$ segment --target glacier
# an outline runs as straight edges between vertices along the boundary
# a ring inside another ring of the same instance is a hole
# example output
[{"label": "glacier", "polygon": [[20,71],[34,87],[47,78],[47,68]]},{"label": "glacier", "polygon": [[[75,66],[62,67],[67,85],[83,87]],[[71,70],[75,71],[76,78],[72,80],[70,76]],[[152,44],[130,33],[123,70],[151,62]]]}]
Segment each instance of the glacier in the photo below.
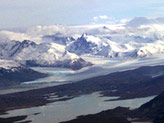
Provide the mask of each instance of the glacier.
[{"label": "glacier", "polygon": [[111,59],[115,58],[131,60],[132,59],[137,59],[159,55],[163,56],[164,52],[164,18],[153,18],[137,17],[133,19],[126,22],[127,23],[99,24],[80,25],[72,26],[54,25],[46,26],[39,26],[30,27],[23,29],[6,29],[0,30],[0,59],[5,60],[13,60],[14,62],[18,62],[18,64],[35,67],[35,66],[52,67],[64,67],[74,69],[80,69],[92,65],[91,61],[84,60],[83,58],[87,57],[98,58],[107,58]]}]

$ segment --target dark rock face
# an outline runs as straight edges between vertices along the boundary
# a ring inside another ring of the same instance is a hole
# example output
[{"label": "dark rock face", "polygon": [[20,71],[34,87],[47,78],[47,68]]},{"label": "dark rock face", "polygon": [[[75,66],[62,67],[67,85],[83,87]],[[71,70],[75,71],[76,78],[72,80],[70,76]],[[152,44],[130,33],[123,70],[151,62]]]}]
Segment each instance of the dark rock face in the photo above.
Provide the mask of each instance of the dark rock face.
[{"label": "dark rock face", "polygon": [[64,123],[88,123],[92,122],[97,123],[129,123],[131,122],[126,119],[129,117],[131,117],[136,118],[132,121],[144,122],[142,121],[153,121],[153,123],[164,123],[164,92],[161,93],[161,94],[153,99],[149,102],[144,104],[137,109],[133,110],[129,110],[128,108],[118,107],[114,109],[105,111],[95,114],[90,115],[82,116],[77,117],[76,119],[65,122],[61,122]]},{"label": "dark rock face", "polygon": [[6,87],[8,86],[17,85],[23,82],[27,81],[31,81],[36,79],[41,78],[48,76],[48,74],[40,73],[31,69],[24,67],[20,67],[18,68],[13,68],[8,70],[3,68],[0,68],[0,87]]},{"label": "dark rock face", "polygon": [[125,115],[122,114],[126,113],[130,111],[126,108],[119,107],[117,108],[116,108],[112,110],[105,111],[95,114],[92,115],[80,116],[76,119],[70,121],[64,122],[61,123],[129,123],[131,122],[127,120]]},{"label": "dark rock face", "polygon": [[68,51],[72,53],[74,53],[78,55],[87,54],[88,53],[92,53],[94,48],[97,48],[97,45],[93,43],[89,42],[86,40],[86,35],[88,34],[83,34],[80,38],[76,39],[78,40],[76,41],[71,45],[69,46]]},{"label": "dark rock face", "polygon": [[45,64],[38,64],[40,63],[34,60],[28,60],[26,61],[26,65],[32,67],[57,67],[66,68],[70,68],[74,70],[78,70],[84,67],[90,66],[94,65],[93,64],[84,60],[80,58],[73,61],[71,60],[58,61],[54,61],[56,62],[53,64],[48,64],[47,62],[47,65],[45,60]]},{"label": "dark rock face", "polygon": [[[39,45],[32,41],[26,40],[22,41],[24,42],[14,41],[13,41],[2,43],[0,43],[0,59],[6,59],[15,60],[20,63],[30,67],[38,67],[36,66],[45,67],[61,67],[70,68],[74,70],[80,69],[87,66],[91,66],[92,64],[80,58],[78,59],[72,59],[71,57],[65,60],[59,59],[51,62],[50,63],[51,59],[46,59],[46,56],[56,57],[54,51],[54,56],[51,56],[51,54],[48,54],[48,51],[50,47],[50,44],[43,43],[39,44]],[[66,52],[63,54],[63,58],[64,56],[69,51],[64,51]],[[26,54],[24,51],[25,49],[26,53],[28,50],[29,48],[29,53]],[[74,40],[70,38],[69,40]],[[60,40],[64,40],[66,39],[62,39]],[[54,59],[53,57],[52,59]]]},{"label": "dark rock face", "polygon": [[141,118],[145,118],[145,117],[149,119],[153,120],[154,123],[164,123],[164,92],[161,93],[161,94],[152,100],[150,102],[146,103],[140,107],[136,110],[133,111],[134,115],[135,116]]},{"label": "dark rock face", "polygon": [[[19,116],[7,118],[0,118],[0,122],[3,123],[14,123],[14,122],[23,120],[27,118],[27,116],[23,115],[24,116]],[[22,123],[23,123],[23,122],[22,121]]]},{"label": "dark rock face", "polygon": [[[84,94],[89,94],[95,92],[102,91],[102,95],[109,96],[120,96],[120,99],[130,99],[155,95],[161,94],[159,96],[135,110],[131,111],[125,108],[118,108],[111,110],[106,111],[93,115],[82,116],[74,120],[68,122],[73,123],[85,123],[89,122],[100,123],[129,123],[126,118],[129,117],[138,118],[142,121],[154,121],[154,123],[163,123],[164,111],[164,92],[160,94],[164,89],[164,75],[158,74],[164,71],[164,66],[153,66],[149,67],[142,67],[137,69],[113,73],[80,81],[75,83],[70,83],[63,85],[56,86],[39,89],[31,90],[25,92],[21,92],[3,95],[0,95],[0,113],[4,113],[5,111],[22,108],[40,106],[53,102],[52,100],[47,100],[50,96],[44,96],[54,92],[59,97],[64,97],[66,94],[68,97],[62,100],[68,100]],[[153,78],[151,77],[155,74],[156,77]],[[61,101],[60,99],[54,101]],[[117,91],[110,91],[115,90]]]},{"label": "dark rock face", "polygon": [[70,62],[70,65],[73,70],[77,70],[83,68],[83,67],[92,66],[93,64],[89,62],[87,62],[81,58],[78,59],[72,62]]}]

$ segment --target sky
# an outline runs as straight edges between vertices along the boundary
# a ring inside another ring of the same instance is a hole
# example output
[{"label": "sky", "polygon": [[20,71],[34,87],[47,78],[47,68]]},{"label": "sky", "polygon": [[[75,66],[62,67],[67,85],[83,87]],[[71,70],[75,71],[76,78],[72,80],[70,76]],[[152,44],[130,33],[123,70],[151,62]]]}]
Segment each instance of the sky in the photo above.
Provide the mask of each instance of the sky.
[{"label": "sky", "polygon": [[153,18],[158,17],[163,17],[164,15],[164,0],[0,0],[0,28],[8,28],[25,27],[39,25],[52,25],[56,24],[69,25],[79,25],[95,23],[107,23],[112,21],[116,21],[124,19],[124,20],[133,18],[134,17],[149,17]]}]

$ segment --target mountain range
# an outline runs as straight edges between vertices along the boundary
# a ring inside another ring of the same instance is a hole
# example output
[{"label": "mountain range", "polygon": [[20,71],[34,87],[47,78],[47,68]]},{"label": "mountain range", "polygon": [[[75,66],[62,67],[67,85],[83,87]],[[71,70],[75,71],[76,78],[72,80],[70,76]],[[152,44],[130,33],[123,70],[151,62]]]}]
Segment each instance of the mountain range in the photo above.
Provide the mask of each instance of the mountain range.
[{"label": "mountain range", "polygon": [[61,45],[60,45],[53,43],[43,43],[37,44],[34,42],[27,40],[21,41],[23,42],[11,40],[13,41],[10,41],[0,42],[0,48],[1,46],[0,53],[0,59],[11,60],[13,60],[21,64],[32,67],[36,66],[49,67],[66,67],[74,69],[79,69],[86,66],[91,65],[93,65],[90,63],[85,61],[81,58],[75,54],[69,52],[65,50],[65,48]]},{"label": "mountain range", "polygon": [[[84,56],[95,57],[117,58],[130,59],[134,59],[153,56],[160,55],[164,54],[164,23],[163,18],[150,19],[142,17],[137,17],[125,23],[105,24],[95,24],[75,26],[63,26],[59,25],[47,26],[41,26],[31,27],[23,29],[8,29],[0,31],[0,60],[13,60],[13,62],[17,62],[17,66],[19,64],[31,67],[39,66],[46,67],[61,67],[70,68],[76,70],[85,67],[93,65],[93,64],[83,59]],[[2,67],[6,65],[3,63],[5,65],[1,65]]]}]

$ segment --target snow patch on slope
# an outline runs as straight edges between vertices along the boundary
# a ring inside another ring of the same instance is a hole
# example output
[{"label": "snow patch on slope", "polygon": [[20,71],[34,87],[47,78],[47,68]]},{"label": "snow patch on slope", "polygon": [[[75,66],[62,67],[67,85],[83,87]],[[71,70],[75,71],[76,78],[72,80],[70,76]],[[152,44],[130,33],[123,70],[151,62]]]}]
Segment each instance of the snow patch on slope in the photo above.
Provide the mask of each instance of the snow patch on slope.
[{"label": "snow patch on slope", "polygon": [[[57,60],[60,61],[71,59],[71,60],[80,58],[81,55],[106,57],[110,58],[117,57],[136,58],[141,57],[145,57],[158,54],[163,54],[164,48],[164,43],[163,45],[164,37],[164,18],[160,18],[152,19],[142,17],[138,17],[124,23],[108,24],[97,24],[74,26],[63,26],[59,25],[45,26],[38,26],[29,28],[23,31],[0,31],[0,44],[4,50],[0,49],[0,58],[5,58],[10,59],[11,57],[17,60],[36,60],[44,63],[45,61],[50,64]],[[33,41],[36,45],[30,45],[26,47],[23,47],[20,51],[16,51],[16,53],[12,54],[14,50],[12,47],[14,45],[18,45],[18,44],[22,46],[19,42],[24,42],[24,38]],[[11,41],[14,40],[18,40],[18,42]],[[7,43],[1,43],[5,41]],[[8,56],[9,53],[12,56]]]},{"label": "snow patch on slope", "polygon": [[0,59],[0,68],[9,69],[16,68],[21,66],[22,65],[17,62],[13,60],[8,60]]}]

